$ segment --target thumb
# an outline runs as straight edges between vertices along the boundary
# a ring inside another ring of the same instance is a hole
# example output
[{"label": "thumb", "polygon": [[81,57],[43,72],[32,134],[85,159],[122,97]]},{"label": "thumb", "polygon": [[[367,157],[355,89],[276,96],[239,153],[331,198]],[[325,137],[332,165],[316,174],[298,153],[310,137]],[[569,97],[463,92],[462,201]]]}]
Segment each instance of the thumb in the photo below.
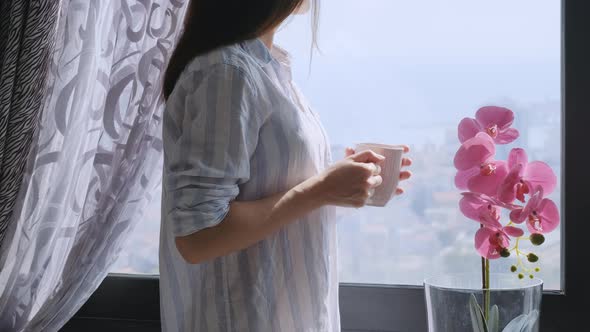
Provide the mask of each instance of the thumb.
[{"label": "thumb", "polygon": [[348,146],[345,150],[345,157],[349,157],[355,154],[355,153],[354,149],[353,149],[349,147]]},{"label": "thumb", "polygon": [[376,163],[384,160],[386,158],[385,157],[370,150],[366,150],[361,152],[360,152],[352,156],[352,158],[355,162],[368,163]]}]

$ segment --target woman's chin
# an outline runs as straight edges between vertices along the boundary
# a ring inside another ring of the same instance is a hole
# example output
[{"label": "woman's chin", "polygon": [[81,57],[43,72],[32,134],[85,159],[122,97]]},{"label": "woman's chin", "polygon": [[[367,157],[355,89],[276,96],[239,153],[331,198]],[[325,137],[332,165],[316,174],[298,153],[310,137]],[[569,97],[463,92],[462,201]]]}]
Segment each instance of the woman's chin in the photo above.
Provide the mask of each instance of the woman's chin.
[{"label": "woman's chin", "polygon": [[311,8],[310,1],[308,0],[304,0],[301,4],[293,13],[293,15],[303,15],[308,14]]}]

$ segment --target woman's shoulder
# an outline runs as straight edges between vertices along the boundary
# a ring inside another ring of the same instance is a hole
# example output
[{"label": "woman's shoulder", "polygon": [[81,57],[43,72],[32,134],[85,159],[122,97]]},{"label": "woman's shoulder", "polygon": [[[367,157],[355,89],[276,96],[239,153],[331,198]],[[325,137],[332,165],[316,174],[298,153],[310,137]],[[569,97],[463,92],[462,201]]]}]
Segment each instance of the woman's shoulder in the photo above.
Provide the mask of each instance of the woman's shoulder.
[{"label": "woman's shoulder", "polygon": [[219,68],[230,68],[241,72],[250,80],[259,74],[258,72],[260,68],[252,57],[242,48],[241,43],[225,46],[224,46],[194,58],[187,66],[184,71],[183,75],[205,74],[214,71],[219,70]]},{"label": "woman's shoulder", "polygon": [[[240,43],[222,47],[192,59],[182,72],[174,89],[167,101],[167,108],[183,110],[186,106],[186,100],[195,98],[202,94],[224,94],[230,95],[236,91],[219,91],[219,89],[233,89],[240,87],[248,92],[248,101],[256,104],[256,109],[265,120],[272,111],[272,99],[269,95],[263,69],[254,57],[247,52]],[[230,84],[221,82],[233,82]]]}]

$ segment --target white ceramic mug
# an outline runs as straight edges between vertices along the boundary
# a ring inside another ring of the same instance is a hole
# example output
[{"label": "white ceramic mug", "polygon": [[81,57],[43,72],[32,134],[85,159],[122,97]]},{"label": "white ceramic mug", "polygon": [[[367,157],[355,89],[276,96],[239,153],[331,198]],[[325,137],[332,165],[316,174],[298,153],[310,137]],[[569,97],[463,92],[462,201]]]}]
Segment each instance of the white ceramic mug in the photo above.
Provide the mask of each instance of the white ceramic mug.
[{"label": "white ceramic mug", "polygon": [[400,146],[372,143],[358,143],[355,148],[355,152],[370,150],[385,157],[384,161],[377,163],[381,168],[381,172],[380,174],[383,179],[382,184],[374,189],[374,191],[371,196],[367,201],[367,205],[382,207],[386,205],[394,195],[398,185],[404,151],[404,147]]}]

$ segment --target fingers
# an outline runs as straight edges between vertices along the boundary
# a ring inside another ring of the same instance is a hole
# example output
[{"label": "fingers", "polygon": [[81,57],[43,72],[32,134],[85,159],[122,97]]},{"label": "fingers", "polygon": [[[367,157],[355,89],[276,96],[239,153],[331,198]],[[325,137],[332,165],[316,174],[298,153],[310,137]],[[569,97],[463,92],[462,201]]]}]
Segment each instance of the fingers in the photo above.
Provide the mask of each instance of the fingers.
[{"label": "fingers", "polygon": [[349,157],[355,154],[355,150],[349,147],[348,146],[345,150],[345,157]]},{"label": "fingers", "polygon": [[352,155],[352,159],[357,162],[366,163],[375,163],[383,161],[385,157],[374,152],[370,150],[366,150]]},{"label": "fingers", "polygon": [[411,160],[413,159],[407,158],[403,158],[402,161],[402,166],[404,167],[411,166],[413,161]]},{"label": "fingers", "polygon": [[372,174],[373,176],[380,175],[382,170],[380,165],[376,164],[372,164],[376,167],[375,168]]},{"label": "fingers", "polygon": [[367,172],[365,175],[368,177],[380,175],[382,170],[381,166],[377,164],[373,163],[358,163],[359,166],[367,170]]},{"label": "fingers", "polygon": [[397,188],[395,192],[396,195],[400,195],[404,193],[404,192],[403,188]]},{"label": "fingers", "polygon": [[382,177],[379,175],[375,175],[377,176],[373,176],[368,179],[367,182],[369,184],[369,188],[373,188],[377,187],[381,185],[383,181]]},{"label": "fingers", "polygon": [[[345,150],[345,157],[347,157],[351,156],[355,154],[355,150],[353,148],[347,147]],[[409,158],[403,158],[403,160],[408,164],[404,164],[404,166],[409,166],[412,164],[412,160]],[[405,145],[401,145],[401,146],[404,150],[404,153],[408,153],[410,150],[409,146]]]},{"label": "fingers", "polygon": [[409,179],[412,175],[413,174],[409,171],[404,171],[400,172],[400,174],[399,179],[401,180],[405,180]]}]

